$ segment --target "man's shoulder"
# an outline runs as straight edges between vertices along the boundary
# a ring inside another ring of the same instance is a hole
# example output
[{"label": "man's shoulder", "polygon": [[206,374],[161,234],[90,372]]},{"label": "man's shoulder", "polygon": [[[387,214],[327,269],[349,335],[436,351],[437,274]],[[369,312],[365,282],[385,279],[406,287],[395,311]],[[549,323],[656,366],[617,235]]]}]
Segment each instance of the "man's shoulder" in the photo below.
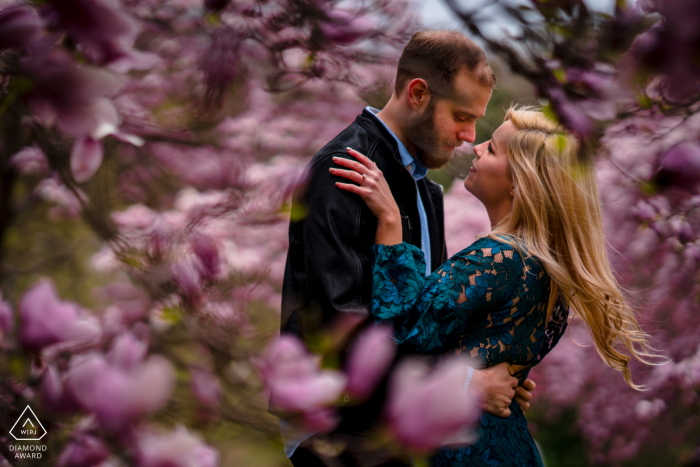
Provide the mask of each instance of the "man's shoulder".
[{"label": "man's shoulder", "polygon": [[349,157],[345,148],[350,147],[370,158],[374,160],[392,157],[392,149],[381,134],[378,128],[379,122],[376,122],[369,118],[363,113],[358,116],[355,121],[338,134],[338,135],[325,145],[314,155],[310,163],[310,167],[321,164],[329,164],[331,157],[338,155]]}]

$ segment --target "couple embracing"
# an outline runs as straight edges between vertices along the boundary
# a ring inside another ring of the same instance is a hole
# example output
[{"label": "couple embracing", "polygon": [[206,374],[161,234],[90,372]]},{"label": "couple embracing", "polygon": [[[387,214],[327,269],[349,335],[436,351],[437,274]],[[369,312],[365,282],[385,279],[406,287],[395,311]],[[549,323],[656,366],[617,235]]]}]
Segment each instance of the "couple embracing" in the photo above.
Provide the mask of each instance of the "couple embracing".
[{"label": "couple embracing", "polygon": [[[461,33],[454,31],[423,31],[414,35],[400,56],[393,95],[382,111],[367,106],[354,122],[317,153],[309,164],[305,184],[295,195],[295,203],[303,204],[304,219],[290,222],[288,254],[283,287],[282,330],[310,339],[341,313],[365,313],[371,320],[391,322],[401,352],[428,354],[468,354],[481,365],[468,373],[466,390],[478,394],[482,403],[477,440],[470,447],[439,450],[431,460],[435,466],[535,466],[543,464],[524,417],[535,384],[526,377],[530,368],[541,361],[564,333],[570,309],[587,325],[601,357],[633,386],[628,365],[631,358],[644,359],[647,342],[613,275],[606,253],[598,189],[593,163],[579,160],[577,139],[535,108],[511,108],[491,139],[474,147],[475,158],[463,186],[486,206],[492,231],[448,259],[445,243],[442,188],[425,177],[428,169],[438,169],[451,160],[455,147],[475,141],[475,122],[485,113],[496,79],[481,48]],[[363,465],[352,452],[353,439],[377,421],[382,391],[364,405],[341,410],[341,422],[335,433],[349,446],[332,461],[337,465]],[[313,467],[327,465],[313,446],[313,435],[303,439],[286,439],[285,449],[294,466]],[[388,461],[381,465],[403,465],[398,461]]]}]

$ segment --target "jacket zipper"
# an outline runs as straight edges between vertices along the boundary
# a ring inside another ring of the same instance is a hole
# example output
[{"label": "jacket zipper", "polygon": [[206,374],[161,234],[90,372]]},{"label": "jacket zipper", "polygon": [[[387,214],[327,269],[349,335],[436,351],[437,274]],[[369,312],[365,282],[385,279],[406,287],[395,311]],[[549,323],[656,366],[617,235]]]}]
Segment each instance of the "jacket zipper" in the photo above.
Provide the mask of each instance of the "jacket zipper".
[{"label": "jacket zipper", "polygon": [[410,221],[410,217],[407,215],[402,217],[406,219],[409,230],[412,230],[412,226]]}]

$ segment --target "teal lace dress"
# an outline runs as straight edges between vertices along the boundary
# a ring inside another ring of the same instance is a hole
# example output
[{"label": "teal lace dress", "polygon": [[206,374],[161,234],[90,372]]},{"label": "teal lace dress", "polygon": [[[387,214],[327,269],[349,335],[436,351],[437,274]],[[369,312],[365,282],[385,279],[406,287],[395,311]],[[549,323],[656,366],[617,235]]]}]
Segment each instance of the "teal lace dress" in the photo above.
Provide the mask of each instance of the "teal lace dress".
[{"label": "teal lace dress", "polygon": [[[413,352],[435,354],[465,354],[487,367],[506,361],[516,365],[528,365],[526,369],[515,375],[522,383],[533,365],[537,364],[558,341],[566,327],[569,308],[559,301],[547,321],[551,280],[540,262],[535,257],[522,258],[518,250],[502,241],[484,237],[451,258],[427,278],[424,274],[425,264],[422,251],[411,244],[374,245],[372,313],[379,321],[393,321],[396,341]],[[474,444],[458,449],[442,449],[432,458],[435,467],[478,466],[490,467],[523,466],[541,466],[542,462],[537,448],[529,432],[525,415],[517,403],[512,402],[510,417],[503,418],[484,413],[472,430],[478,431],[478,439]]]}]

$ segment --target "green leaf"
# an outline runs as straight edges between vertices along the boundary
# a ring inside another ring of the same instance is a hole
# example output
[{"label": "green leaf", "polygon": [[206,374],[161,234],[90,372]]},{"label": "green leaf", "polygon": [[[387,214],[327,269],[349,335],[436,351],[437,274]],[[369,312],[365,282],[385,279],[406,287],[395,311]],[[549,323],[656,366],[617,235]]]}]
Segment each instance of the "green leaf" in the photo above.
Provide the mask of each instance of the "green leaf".
[{"label": "green leaf", "polygon": [[652,181],[644,181],[639,183],[640,189],[645,193],[649,195],[653,195],[657,193],[658,191],[658,186]]},{"label": "green leaf", "polygon": [[162,310],[161,316],[163,320],[169,323],[173,324],[177,324],[182,321],[184,314],[181,308],[177,306],[172,307],[167,307]]}]

